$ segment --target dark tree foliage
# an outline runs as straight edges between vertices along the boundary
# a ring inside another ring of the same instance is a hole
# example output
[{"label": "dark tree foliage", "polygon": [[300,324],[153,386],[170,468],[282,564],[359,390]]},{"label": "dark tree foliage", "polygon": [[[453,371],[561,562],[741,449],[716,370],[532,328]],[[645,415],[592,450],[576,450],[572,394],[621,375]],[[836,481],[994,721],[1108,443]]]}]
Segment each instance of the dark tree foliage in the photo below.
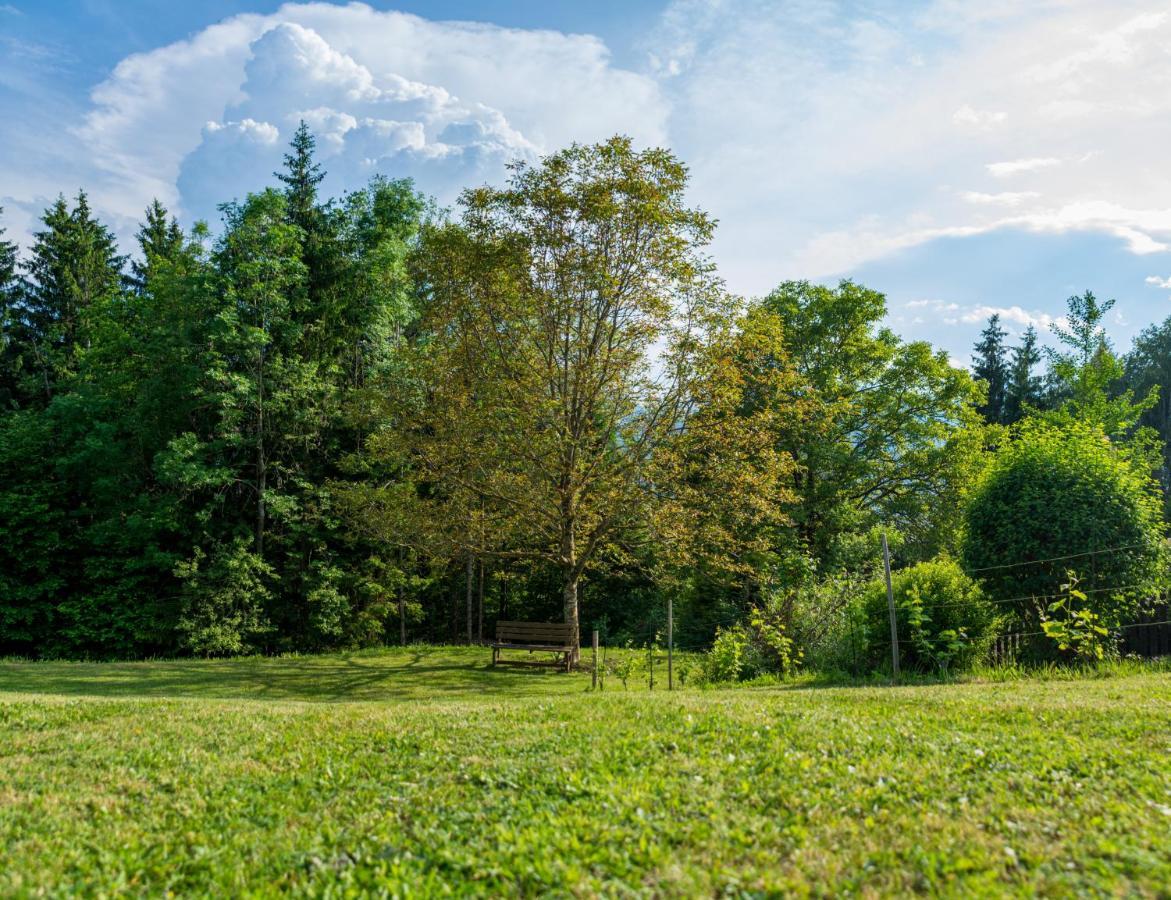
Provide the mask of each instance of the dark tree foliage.
[{"label": "dark tree foliage", "polygon": [[1022,336],[1020,344],[1012,348],[1005,399],[1005,424],[1011,424],[1022,419],[1029,409],[1040,407],[1044,401],[1043,378],[1035,372],[1042,359],[1035,328],[1030,324]]},{"label": "dark tree foliage", "polygon": [[1138,335],[1124,363],[1126,387],[1138,396],[1147,396],[1154,392],[1159,399],[1142,414],[1141,423],[1157,433],[1161,451],[1161,463],[1158,475],[1164,491],[1165,503],[1171,502],[1171,317],[1161,323],[1149,326]]},{"label": "dark tree foliage", "polygon": [[141,292],[146,290],[152,274],[162,262],[173,262],[184,249],[185,239],[177,219],[170,215],[164,206],[156,198],[146,210],[144,222],[136,235],[141,258],[132,261],[130,282],[135,289]]},{"label": "dark tree foliage", "polygon": [[970,573],[978,576],[990,598],[1015,615],[1018,629],[1029,633],[1037,630],[1049,607],[1073,572],[1107,626],[1118,625],[1137,603],[1157,589],[1163,575],[1164,531],[1157,491],[1142,465],[1125,449],[1113,444],[1098,424],[1074,423],[1062,426],[1035,419],[1019,426],[1012,440],[998,450],[995,459],[976,486],[965,513],[966,523],[963,557]]},{"label": "dark tree foliage", "polygon": [[29,260],[24,264],[27,285],[18,310],[18,336],[23,370],[22,388],[27,398],[46,404],[60,388],[67,387],[76,374],[80,355],[90,348],[104,315],[121,296],[125,258],[119,255],[112,232],[93,217],[85,193],[80,192],[71,210],[62,196],[43,215],[44,228],[36,233]]},{"label": "dark tree foliage", "polygon": [[303,119],[292,140],[290,150],[284,157],[285,170],[274,173],[277,179],[286,185],[286,195],[288,199],[287,214],[290,221],[305,230],[313,229],[320,214],[317,204],[317,188],[325,176],[322,166],[313,159],[317,141]]},{"label": "dark tree foliage", "polygon": [[[824,623],[821,583],[849,585],[874,562],[876,530],[888,530],[903,564],[958,550],[976,567],[1135,540],[1141,547],[1078,573],[1114,622],[1136,598],[1110,592],[1121,581],[1152,585],[1163,528],[1149,482],[1149,433],[1161,437],[1164,484],[1171,480],[1171,321],[1143,332],[1122,367],[1103,330],[1109,306],[1088,293],[1073,298],[1044,391],[1036,332],[1009,349],[995,317],[977,345],[976,375],[987,383],[986,420],[1019,424],[1010,432],[981,423],[974,380],[925,342],[904,342],[884,326],[885,297],[858,284],[785,283],[763,300],[741,306],[724,295],[705,256],[676,260],[649,277],[632,267],[630,251],[664,226],[641,182],[583,164],[581,190],[564,206],[566,161],[585,160],[583,147],[550,158],[527,184],[533,201],[484,188],[467,196],[493,202],[458,228],[444,222],[408,181],[375,178],[365,188],[331,199],[318,196],[324,177],[311,131],[301,123],[274,186],[224,205],[216,233],[201,223],[187,233],[159,201],[147,207],[129,260],[82,194],[50,204],[23,257],[0,228],[0,655],[88,658],[302,651],[424,640],[461,640],[501,618],[551,620],[565,614],[565,558],[535,540],[534,522],[548,517],[549,466],[563,466],[580,512],[608,491],[603,540],[579,567],[581,629],[599,628],[608,643],[652,641],[663,628],[667,592],[675,599],[676,646],[703,646],[755,606],[774,602]],[[546,377],[566,360],[564,333],[649,381],[662,373],[637,348],[659,348],[633,319],[578,319],[579,297],[625,291],[649,302],[668,284],[704,284],[707,301],[684,290],[701,326],[669,351],[694,369],[690,388],[653,425],[667,433],[647,468],[615,466],[637,448],[629,430],[650,408],[644,399],[622,401],[610,362],[582,381],[610,413],[581,415],[563,432],[553,399],[577,396],[569,381]],[[930,606],[954,588],[965,603],[977,593],[945,563],[931,563],[898,591],[916,656],[905,664],[939,668],[958,663],[947,634],[972,623]],[[403,492],[426,500],[450,497],[453,520],[384,521],[353,498]],[[993,598],[1049,590],[1064,573],[1015,570],[985,582]],[[443,286],[473,274],[452,318],[437,317]],[[445,466],[422,478],[424,449],[453,437],[471,441],[438,454]],[[461,271],[457,252],[474,232],[486,265]],[[661,150],[644,157],[670,161],[668,188],[685,178],[685,169]],[[565,460],[556,442],[579,431],[586,441]],[[500,518],[506,499],[528,502],[532,512]],[[534,352],[507,352],[522,334],[535,335]],[[708,220],[697,213],[689,239],[707,236]],[[450,359],[478,378],[453,381]],[[550,318],[552,297],[571,315]],[[634,152],[619,138],[605,152]],[[885,591],[872,597],[881,624]]]},{"label": "dark tree foliage", "polygon": [[[20,361],[16,330],[17,326],[19,288],[17,262],[17,248],[15,244],[4,239],[5,229],[0,225],[0,414],[14,407],[18,399],[17,384]],[[4,210],[0,207],[0,216]]]},{"label": "dark tree foliage", "polygon": [[187,237],[161,203],[148,207],[128,276],[109,231],[93,217],[83,194],[72,208],[62,198],[48,210],[24,268],[29,288],[5,299],[5,384],[12,396],[0,418],[0,653],[70,656],[128,656],[185,652],[210,654],[350,645],[386,641],[388,622],[398,631],[396,593],[409,582],[423,593],[427,581],[410,580],[390,551],[357,537],[335,509],[333,482],[379,475],[356,456],[372,424],[369,395],[382,387],[413,309],[405,262],[426,206],[408,182],[377,180],[330,208],[315,203],[320,170],[312,158],[312,137],[302,128],[289,159],[288,192],[266,191],[225,207],[222,235],[212,244],[201,226]]},{"label": "dark tree foliage", "polygon": [[986,398],[978,408],[985,421],[992,424],[1003,423],[1007,420],[1006,409],[1008,384],[1010,372],[1004,340],[1007,333],[1000,325],[1000,314],[993,314],[981,334],[980,341],[974,346],[973,375],[986,389]]}]

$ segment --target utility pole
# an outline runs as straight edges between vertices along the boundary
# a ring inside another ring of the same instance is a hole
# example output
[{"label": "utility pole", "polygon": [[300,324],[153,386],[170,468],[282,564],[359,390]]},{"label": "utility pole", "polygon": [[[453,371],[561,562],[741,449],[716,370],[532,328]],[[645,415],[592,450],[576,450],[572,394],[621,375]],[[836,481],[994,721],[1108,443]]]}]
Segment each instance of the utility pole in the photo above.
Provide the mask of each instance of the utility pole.
[{"label": "utility pole", "polygon": [[893,682],[897,684],[899,679],[899,653],[897,629],[897,623],[892,584],[889,548],[886,534],[884,530],[881,537],[885,578],[890,620],[892,652],[892,664]]}]

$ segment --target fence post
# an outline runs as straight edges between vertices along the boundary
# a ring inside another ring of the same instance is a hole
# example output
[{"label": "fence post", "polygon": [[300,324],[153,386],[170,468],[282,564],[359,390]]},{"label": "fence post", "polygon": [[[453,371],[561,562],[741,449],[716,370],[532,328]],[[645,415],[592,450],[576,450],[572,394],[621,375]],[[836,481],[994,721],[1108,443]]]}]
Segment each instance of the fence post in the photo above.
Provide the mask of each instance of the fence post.
[{"label": "fence post", "polygon": [[595,628],[592,632],[592,640],[591,638],[593,656],[592,667],[592,685],[593,689],[597,689],[598,679],[598,657],[599,633]]},{"label": "fence post", "polygon": [[668,691],[673,690],[673,599],[671,594],[668,594],[667,605],[667,633],[668,653],[667,657],[668,675]]},{"label": "fence post", "polygon": [[889,548],[886,534],[884,531],[881,537],[885,579],[890,620],[892,649],[892,672],[894,684],[898,682],[899,676],[899,654],[896,613],[894,601],[891,574]]}]

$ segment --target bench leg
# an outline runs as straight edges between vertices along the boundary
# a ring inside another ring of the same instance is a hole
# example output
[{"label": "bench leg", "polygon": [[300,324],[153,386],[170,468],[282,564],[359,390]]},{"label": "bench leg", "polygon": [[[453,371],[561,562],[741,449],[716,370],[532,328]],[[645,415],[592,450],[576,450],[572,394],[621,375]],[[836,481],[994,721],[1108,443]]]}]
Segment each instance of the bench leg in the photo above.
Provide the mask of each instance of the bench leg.
[{"label": "bench leg", "polygon": [[498,650],[497,648],[492,648],[492,657],[491,666],[496,667],[497,662]]}]

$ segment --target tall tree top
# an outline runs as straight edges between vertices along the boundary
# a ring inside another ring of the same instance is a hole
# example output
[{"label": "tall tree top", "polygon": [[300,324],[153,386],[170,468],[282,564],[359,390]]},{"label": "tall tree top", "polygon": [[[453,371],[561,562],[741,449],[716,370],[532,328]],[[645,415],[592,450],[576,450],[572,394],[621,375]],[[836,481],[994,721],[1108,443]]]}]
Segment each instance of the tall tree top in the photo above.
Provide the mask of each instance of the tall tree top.
[{"label": "tall tree top", "polygon": [[1075,295],[1068,298],[1067,307],[1066,325],[1055,323],[1052,327],[1060,342],[1073,351],[1074,363],[1086,367],[1098,356],[1100,351],[1109,348],[1104,326],[1105,316],[1115,304],[1115,299],[1100,301],[1088,290],[1082,295]]},{"label": "tall tree top", "polygon": [[133,261],[132,266],[132,283],[139,290],[144,289],[150,274],[156,263],[161,260],[173,260],[183,248],[183,234],[177,220],[172,216],[159,200],[155,198],[145,212],[145,219],[137,234],[137,239],[142,257],[141,261]]},{"label": "tall tree top", "polygon": [[316,203],[317,185],[326,177],[321,165],[314,160],[316,141],[306,122],[302,119],[290,145],[290,150],[284,157],[285,171],[273,173],[286,187],[286,194],[289,200],[289,213],[293,222],[304,227],[309,223]]},{"label": "tall tree top", "polygon": [[[15,277],[16,271],[17,248],[13,243],[4,239],[5,229],[0,224],[0,296],[4,293]],[[4,208],[0,207],[1,216]]]}]

